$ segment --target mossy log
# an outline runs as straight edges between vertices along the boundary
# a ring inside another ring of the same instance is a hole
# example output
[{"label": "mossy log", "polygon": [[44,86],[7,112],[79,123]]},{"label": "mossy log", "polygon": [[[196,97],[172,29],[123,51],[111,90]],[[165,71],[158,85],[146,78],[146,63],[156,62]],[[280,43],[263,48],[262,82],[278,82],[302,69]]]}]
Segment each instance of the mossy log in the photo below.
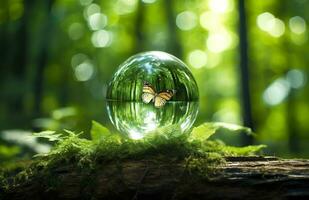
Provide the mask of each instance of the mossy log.
[{"label": "mossy log", "polygon": [[106,163],[93,170],[86,172],[71,165],[59,166],[51,170],[48,180],[45,175],[37,176],[6,191],[4,197],[6,199],[119,199],[226,199],[309,199],[309,160],[292,160],[280,159],[273,157],[255,157],[228,157],[225,165],[216,167],[212,174],[207,177],[196,171],[187,171],[183,161],[161,161],[155,158],[146,160],[130,160]]}]

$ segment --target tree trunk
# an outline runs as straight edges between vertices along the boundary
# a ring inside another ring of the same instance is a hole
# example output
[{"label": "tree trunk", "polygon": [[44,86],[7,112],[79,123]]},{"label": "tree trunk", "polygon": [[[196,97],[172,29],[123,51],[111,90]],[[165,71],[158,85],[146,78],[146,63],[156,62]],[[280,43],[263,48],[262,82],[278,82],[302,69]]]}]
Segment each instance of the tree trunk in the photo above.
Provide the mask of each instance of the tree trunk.
[{"label": "tree trunk", "polygon": [[118,199],[225,199],[309,199],[309,160],[290,160],[280,159],[273,157],[228,157],[226,165],[217,167],[217,171],[209,177],[204,176],[197,172],[185,170],[184,161],[163,161],[159,159],[117,161],[103,164],[99,167],[86,175],[82,175],[85,170],[77,169],[71,165],[59,166],[49,171],[52,175],[53,179],[46,180],[45,176],[37,176],[32,180],[30,176],[28,181],[8,190],[5,194],[4,199]]},{"label": "tree trunk", "polygon": [[[247,127],[249,127],[254,130],[254,126],[252,116],[251,108],[250,85],[250,76],[248,62],[248,52],[247,25],[247,21],[245,5],[245,0],[238,0],[239,27],[239,58],[240,62],[239,64],[241,88],[242,115],[243,119],[243,125]],[[243,145],[249,145],[253,144],[253,137],[248,135],[242,135]]]},{"label": "tree trunk", "polygon": [[50,43],[50,39],[52,36],[53,23],[52,20],[52,7],[55,1],[56,0],[50,0],[46,1],[46,21],[42,26],[40,46],[41,51],[40,51],[37,59],[37,63],[34,81],[33,80],[34,100],[34,107],[33,109],[34,117],[40,117],[41,115],[41,106],[43,98],[44,84],[44,72],[47,66],[48,62],[48,54]]},{"label": "tree trunk", "polygon": [[174,8],[175,1],[173,0],[167,0],[169,1],[164,1],[164,7],[166,15],[167,22],[168,28],[168,39],[167,46],[168,44],[166,51],[179,58],[183,58],[183,52],[182,47],[180,43],[180,39],[178,34],[176,25],[175,20],[176,18],[175,13],[173,8]]}]

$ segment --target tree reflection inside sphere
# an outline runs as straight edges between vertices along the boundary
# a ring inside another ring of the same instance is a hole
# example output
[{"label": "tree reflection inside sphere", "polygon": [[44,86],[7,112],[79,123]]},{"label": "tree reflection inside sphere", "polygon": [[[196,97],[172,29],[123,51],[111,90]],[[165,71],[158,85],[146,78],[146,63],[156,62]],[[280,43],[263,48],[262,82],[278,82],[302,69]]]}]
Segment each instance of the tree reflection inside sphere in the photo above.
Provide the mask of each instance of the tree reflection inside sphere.
[{"label": "tree reflection inside sphere", "polygon": [[153,51],[138,54],[131,57],[119,66],[110,83],[107,92],[107,108],[109,117],[114,126],[122,133],[126,134],[133,139],[140,139],[149,134],[161,128],[173,125],[178,126],[182,133],[190,129],[196,118],[198,110],[198,90],[196,82],[186,65],[179,59],[165,52]]}]

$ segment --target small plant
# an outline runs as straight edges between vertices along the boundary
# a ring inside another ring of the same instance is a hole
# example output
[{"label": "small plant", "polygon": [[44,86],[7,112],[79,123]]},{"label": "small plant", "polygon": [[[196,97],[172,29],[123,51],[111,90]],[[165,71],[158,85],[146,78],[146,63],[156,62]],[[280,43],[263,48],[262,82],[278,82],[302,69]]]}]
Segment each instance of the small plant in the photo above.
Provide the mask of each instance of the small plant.
[{"label": "small plant", "polygon": [[[158,131],[140,140],[134,140],[123,136],[117,133],[111,133],[108,129],[97,122],[92,121],[91,140],[81,138],[82,133],[76,133],[66,130],[62,133],[47,131],[34,134],[34,137],[45,138],[56,143],[49,153],[36,155],[33,163],[26,169],[17,175],[11,183],[12,186],[17,185],[26,181],[29,181],[37,176],[43,177],[47,180],[52,180],[53,177],[52,170],[58,166],[72,165],[76,168],[80,169],[80,173],[88,174],[98,166],[108,162],[131,160],[140,160],[152,158],[163,160],[177,160],[181,162],[189,173],[196,172],[206,177],[216,172],[215,169],[219,166],[225,164],[225,157],[230,156],[241,156],[254,155],[266,146],[261,145],[241,147],[229,146],[218,140],[209,140],[210,136],[216,134],[221,128],[231,133],[245,132],[252,135],[251,129],[231,124],[223,123],[206,123],[194,128],[190,133],[180,134],[181,132],[177,126],[165,127]],[[2,181],[2,185],[6,183],[8,181]]]}]

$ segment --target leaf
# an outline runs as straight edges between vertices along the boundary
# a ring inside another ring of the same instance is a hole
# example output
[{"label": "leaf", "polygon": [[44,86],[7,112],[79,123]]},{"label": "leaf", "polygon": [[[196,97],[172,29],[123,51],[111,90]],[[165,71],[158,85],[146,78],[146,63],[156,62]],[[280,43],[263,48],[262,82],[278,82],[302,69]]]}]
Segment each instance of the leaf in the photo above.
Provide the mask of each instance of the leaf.
[{"label": "leaf", "polygon": [[215,123],[210,123],[218,129],[223,129],[228,131],[232,133],[238,133],[243,132],[249,135],[250,135],[254,134],[251,129],[251,128],[246,127],[235,124],[222,122],[213,122]]},{"label": "leaf", "polygon": [[52,118],[56,120],[60,120],[67,117],[73,116],[77,114],[77,112],[76,108],[72,107],[65,107],[57,109],[52,112]]},{"label": "leaf", "polygon": [[45,138],[49,140],[50,141],[58,141],[62,140],[61,134],[56,134],[56,132],[54,131],[41,131],[43,132],[33,133],[32,136],[39,138]]},{"label": "leaf", "polygon": [[218,127],[213,126],[213,123],[203,123],[203,124],[199,126],[194,128],[189,136],[188,140],[191,141],[195,140],[204,141],[206,140],[212,135],[216,132],[217,128]]},{"label": "leaf", "polygon": [[64,129],[64,132],[70,134],[65,138],[70,137],[77,137],[83,133],[83,131],[80,132],[76,134],[74,131],[69,131],[71,130]]},{"label": "leaf", "polygon": [[108,137],[112,136],[111,132],[105,127],[99,123],[95,121],[92,121],[91,136],[92,140],[95,141],[99,141]]},{"label": "leaf", "polygon": [[197,127],[193,128],[193,129],[189,137],[189,141],[196,140],[204,141],[208,139],[209,137],[213,135],[220,129],[222,129],[229,132],[230,133],[238,133],[243,132],[247,134],[253,134],[252,130],[249,128],[234,124],[221,122],[213,122],[211,123],[204,123],[201,125]]}]

